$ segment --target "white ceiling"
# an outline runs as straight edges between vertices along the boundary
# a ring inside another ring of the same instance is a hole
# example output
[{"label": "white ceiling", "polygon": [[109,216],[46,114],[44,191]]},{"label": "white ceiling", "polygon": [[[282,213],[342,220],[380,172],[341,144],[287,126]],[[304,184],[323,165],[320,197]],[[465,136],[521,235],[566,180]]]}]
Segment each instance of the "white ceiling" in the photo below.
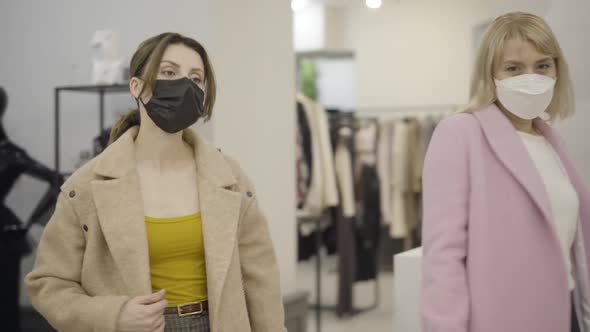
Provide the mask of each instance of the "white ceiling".
[{"label": "white ceiling", "polygon": [[312,2],[321,3],[325,5],[326,6],[334,7],[343,6],[348,6],[357,3],[362,3],[365,1],[363,0],[312,0]]}]

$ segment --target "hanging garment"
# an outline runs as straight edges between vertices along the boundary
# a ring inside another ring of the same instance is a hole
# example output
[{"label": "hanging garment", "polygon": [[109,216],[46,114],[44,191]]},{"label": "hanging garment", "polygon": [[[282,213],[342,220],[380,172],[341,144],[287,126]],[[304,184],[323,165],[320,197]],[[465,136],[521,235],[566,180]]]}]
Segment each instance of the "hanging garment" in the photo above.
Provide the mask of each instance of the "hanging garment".
[{"label": "hanging garment", "polygon": [[296,129],[296,145],[295,149],[296,173],[296,194],[297,208],[300,209],[303,205],[305,198],[307,189],[306,182],[306,178],[309,174],[303,159],[302,142],[302,136],[300,131]]},{"label": "hanging garment", "polygon": [[406,208],[405,199],[407,190],[409,187],[409,177],[408,148],[409,131],[408,124],[403,121],[397,121],[394,126],[394,143],[392,146],[392,158],[391,179],[392,191],[391,200],[392,218],[391,223],[390,234],[392,238],[402,238],[406,237],[409,231],[406,221],[408,212]]},{"label": "hanging garment", "polygon": [[390,121],[384,121],[379,124],[379,133],[377,159],[377,169],[381,185],[380,189],[381,211],[381,215],[382,223],[386,225],[391,225],[393,220],[392,207],[392,168],[394,136],[394,124]]},{"label": "hanging garment", "polygon": [[297,109],[296,145],[296,188],[297,208],[300,209],[303,207],[311,182],[312,158],[311,134],[308,120],[302,104],[298,102],[296,103]]},{"label": "hanging garment", "polygon": [[325,208],[338,205],[338,194],[336,184],[333,155],[333,150],[330,141],[327,115],[321,106],[299,93],[298,100],[302,105],[306,115],[309,121],[311,134],[311,153],[312,157],[311,182],[302,209],[306,214],[319,216]]},{"label": "hanging garment", "polygon": [[345,127],[339,129],[339,132],[341,137],[336,147],[335,158],[335,169],[337,177],[343,216],[346,218],[350,218],[355,216],[355,203],[354,176],[352,168],[352,163],[350,151],[346,143],[346,141],[350,140],[352,136],[352,129]]},{"label": "hanging garment", "polygon": [[356,235],[357,264],[356,275],[356,281],[362,281],[375,279],[377,274],[377,263],[379,258],[378,253],[381,223],[380,194],[380,183],[377,172],[376,167],[365,165],[361,172],[361,181],[360,181],[363,200],[360,202],[361,210],[357,224]]},{"label": "hanging garment", "polygon": [[366,119],[358,119],[359,127],[356,131],[354,137],[354,143],[355,153],[357,157],[354,164],[355,189],[358,202],[363,200],[362,194],[363,192],[360,182],[362,178],[362,171],[365,166],[375,166],[377,162],[377,141],[378,129],[376,120],[364,118]]},{"label": "hanging garment", "polygon": [[421,177],[422,169],[417,166],[418,156],[419,128],[419,123],[416,118],[413,118],[404,120],[408,123],[408,138],[407,142],[408,164],[408,172],[409,186],[404,194],[407,213],[406,217],[406,221],[409,231],[412,232],[416,229],[419,223],[419,214],[418,216],[419,207],[417,199],[417,195],[421,192]]},{"label": "hanging garment", "polygon": [[311,182],[312,170],[312,165],[313,161],[312,152],[311,132],[309,120],[307,117],[303,104],[297,101],[297,128],[300,135],[300,145],[302,156],[302,160],[304,163],[307,170],[307,177],[303,179],[305,183],[306,188],[309,188]]},{"label": "hanging garment", "polygon": [[355,173],[360,177],[364,165],[374,166],[377,162],[377,156],[378,126],[376,121],[368,120],[364,120],[368,121],[362,124],[355,134],[355,149],[358,157],[356,161],[356,165]]}]

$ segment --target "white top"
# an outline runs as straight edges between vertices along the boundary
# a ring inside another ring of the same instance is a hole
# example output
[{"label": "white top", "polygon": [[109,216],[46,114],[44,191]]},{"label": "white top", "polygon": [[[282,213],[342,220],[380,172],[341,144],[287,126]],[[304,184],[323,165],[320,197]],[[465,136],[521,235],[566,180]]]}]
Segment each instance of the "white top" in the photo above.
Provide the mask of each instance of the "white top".
[{"label": "white top", "polygon": [[518,132],[522,139],[544,183],[549,198],[556,231],[560,241],[564,257],[569,274],[569,286],[572,291],[575,287],[572,265],[571,250],[575,238],[579,217],[579,198],[557,154],[551,145],[543,136],[539,136]]}]

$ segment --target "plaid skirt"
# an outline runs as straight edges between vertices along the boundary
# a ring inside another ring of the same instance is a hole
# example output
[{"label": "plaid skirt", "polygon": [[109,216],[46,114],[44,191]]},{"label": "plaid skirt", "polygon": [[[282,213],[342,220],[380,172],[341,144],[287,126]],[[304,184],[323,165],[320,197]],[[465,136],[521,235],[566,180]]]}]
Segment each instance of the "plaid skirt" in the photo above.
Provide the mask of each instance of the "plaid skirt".
[{"label": "plaid skirt", "polygon": [[207,311],[200,314],[182,317],[175,315],[165,315],[165,332],[210,332],[209,323],[209,316]]}]

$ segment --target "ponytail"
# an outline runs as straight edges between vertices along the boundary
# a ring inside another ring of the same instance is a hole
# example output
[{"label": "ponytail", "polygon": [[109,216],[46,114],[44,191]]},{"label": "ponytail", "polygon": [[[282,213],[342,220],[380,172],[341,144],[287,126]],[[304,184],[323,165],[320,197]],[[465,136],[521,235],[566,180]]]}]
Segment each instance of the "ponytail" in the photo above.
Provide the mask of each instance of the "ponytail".
[{"label": "ponytail", "polygon": [[108,144],[109,145],[114,142],[120,137],[129,129],[140,124],[140,114],[138,109],[133,109],[127,113],[122,116],[112,127]]}]

